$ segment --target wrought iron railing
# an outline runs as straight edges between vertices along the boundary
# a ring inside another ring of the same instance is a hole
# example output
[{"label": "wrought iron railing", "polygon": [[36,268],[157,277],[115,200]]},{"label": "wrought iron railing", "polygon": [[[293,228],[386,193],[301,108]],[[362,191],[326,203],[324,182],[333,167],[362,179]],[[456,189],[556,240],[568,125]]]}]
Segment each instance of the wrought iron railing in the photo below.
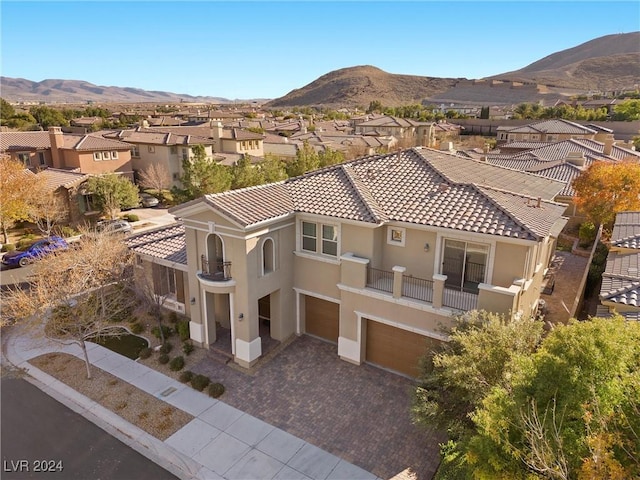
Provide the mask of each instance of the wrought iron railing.
[{"label": "wrought iron railing", "polygon": [[209,261],[204,254],[201,257],[201,276],[206,279],[216,281],[225,281],[231,279],[231,262],[225,261]]},{"label": "wrought iron railing", "polygon": [[402,296],[427,302],[433,303],[433,281],[420,278],[403,275]]},{"label": "wrought iron railing", "polygon": [[443,293],[442,305],[459,310],[466,311],[477,309],[478,298],[478,294],[445,287]]},{"label": "wrought iron railing", "polygon": [[377,269],[369,267],[367,269],[367,277],[366,286],[374,289],[390,293],[393,293],[394,273],[392,272]]}]

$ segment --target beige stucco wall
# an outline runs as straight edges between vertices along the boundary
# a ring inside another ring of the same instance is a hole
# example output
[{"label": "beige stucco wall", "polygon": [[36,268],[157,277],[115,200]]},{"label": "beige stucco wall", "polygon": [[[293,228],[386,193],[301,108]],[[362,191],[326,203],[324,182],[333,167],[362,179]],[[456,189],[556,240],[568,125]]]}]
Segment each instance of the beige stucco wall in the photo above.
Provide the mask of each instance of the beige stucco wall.
[{"label": "beige stucco wall", "polygon": [[130,150],[118,150],[118,159],[114,160],[108,160],[94,161],[93,152],[83,152],[72,150],[61,150],[64,160],[63,162],[66,167],[80,168],[81,173],[90,174],[97,174],[113,172],[132,172],[131,158]]},{"label": "beige stucco wall", "polygon": [[[383,228],[382,248],[383,254],[382,265],[382,269],[389,271],[395,266],[401,266],[407,268],[405,275],[412,275],[416,277],[430,280],[435,272],[433,270],[436,248],[436,243],[437,237],[435,232],[430,232],[422,230],[406,229],[405,234],[405,245],[401,246],[390,244],[387,240],[389,226]],[[425,253],[425,244],[429,244],[429,251]]]},{"label": "beige stucco wall", "polygon": [[300,256],[295,256],[294,261],[294,287],[304,291],[310,291],[334,299],[338,299],[340,295],[337,286],[340,280],[340,265],[331,263],[324,262],[313,259]]},{"label": "beige stucco wall", "polygon": [[497,286],[508,287],[516,280],[524,277],[527,257],[528,246],[497,242],[495,248],[494,266],[492,280],[492,284]]}]

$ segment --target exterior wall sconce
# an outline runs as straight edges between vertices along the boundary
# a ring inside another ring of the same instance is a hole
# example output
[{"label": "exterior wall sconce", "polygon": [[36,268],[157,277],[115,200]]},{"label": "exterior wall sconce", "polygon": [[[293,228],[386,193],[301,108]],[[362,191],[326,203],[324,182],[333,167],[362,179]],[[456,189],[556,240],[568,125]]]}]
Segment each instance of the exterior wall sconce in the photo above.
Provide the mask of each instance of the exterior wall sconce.
[{"label": "exterior wall sconce", "polygon": [[190,303],[191,305],[195,305],[196,301],[196,298],[195,297],[191,297],[190,299]]},{"label": "exterior wall sconce", "polygon": [[240,321],[241,320],[244,318],[244,314],[242,313],[240,313],[238,317]]},{"label": "exterior wall sconce", "polygon": [[430,248],[430,247],[429,243],[425,243],[424,247],[424,251],[427,252],[429,252]]}]

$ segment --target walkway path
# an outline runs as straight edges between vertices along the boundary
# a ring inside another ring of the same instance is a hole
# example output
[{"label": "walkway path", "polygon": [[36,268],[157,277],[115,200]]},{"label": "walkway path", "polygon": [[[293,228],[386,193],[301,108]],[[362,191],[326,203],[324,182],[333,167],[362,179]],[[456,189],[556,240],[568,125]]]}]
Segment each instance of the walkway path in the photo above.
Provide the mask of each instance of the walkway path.
[{"label": "walkway path", "polygon": [[57,342],[35,339],[22,328],[14,327],[3,333],[3,362],[7,361],[28,373],[42,390],[169,471],[184,479],[299,479],[376,480],[376,476],[325,451],[218,400],[214,399],[152,369],[95,344],[89,344],[88,353],[92,364],[194,416],[193,420],[164,441],[159,440],[28,363],[30,359],[51,352],[64,352],[83,358],[78,345],[62,345]]}]

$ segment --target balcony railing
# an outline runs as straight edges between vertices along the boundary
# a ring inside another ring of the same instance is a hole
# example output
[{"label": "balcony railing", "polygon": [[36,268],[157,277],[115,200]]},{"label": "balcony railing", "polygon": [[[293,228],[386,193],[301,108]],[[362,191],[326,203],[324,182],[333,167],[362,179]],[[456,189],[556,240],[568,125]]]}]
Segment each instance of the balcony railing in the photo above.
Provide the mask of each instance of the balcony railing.
[{"label": "balcony railing", "polygon": [[224,281],[231,280],[231,262],[219,261],[209,261],[203,254],[201,257],[201,276],[206,279],[216,281]]},{"label": "balcony railing", "polygon": [[472,310],[477,308],[478,298],[478,294],[465,291],[456,290],[445,287],[443,293],[442,304],[448,307],[464,311]]},{"label": "balcony railing", "polygon": [[431,303],[433,303],[433,281],[420,278],[403,275],[402,296]]},{"label": "balcony railing", "polygon": [[367,277],[366,286],[374,289],[390,293],[393,293],[394,273],[369,267],[367,269]]}]

